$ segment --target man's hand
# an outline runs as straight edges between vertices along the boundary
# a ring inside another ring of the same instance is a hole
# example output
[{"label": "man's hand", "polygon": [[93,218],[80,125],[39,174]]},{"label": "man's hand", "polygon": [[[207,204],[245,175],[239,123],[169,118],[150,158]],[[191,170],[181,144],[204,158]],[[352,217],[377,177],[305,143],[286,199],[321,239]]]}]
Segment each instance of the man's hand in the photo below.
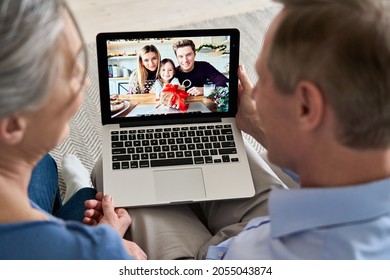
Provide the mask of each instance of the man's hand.
[{"label": "man's hand", "polygon": [[188,92],[188,93],[193,96],[203,96],[204,94],[204,88],[202,87],[192,87],[186,91]]},{"label": "man's hand", "polygon": [[245,70],[244,66],[240,65],[238,69],[239,86],[238,87],[238,111],[236,117],[236,121],[239,128],[244,132],[250,135],[256,139],[260,143],[265,147],[265,137],[264,133],[262,129],[261,120],[257,111],[255,102],[251,95],[253,88],[253,86],[248,77]]},{"label": "man's hand", "polygon": [[88,225],[107,224],[113,227],[123,237],[125,233],[129,227],[131,223],[131,218],[127,211],[123,208],[119,208],[115,209],[114,204],[110,195],[104,195],[100,192],[96,194],[96,199],[89,200],[85,201],[85,206],[87,209],[84,214],[83,222]]}]

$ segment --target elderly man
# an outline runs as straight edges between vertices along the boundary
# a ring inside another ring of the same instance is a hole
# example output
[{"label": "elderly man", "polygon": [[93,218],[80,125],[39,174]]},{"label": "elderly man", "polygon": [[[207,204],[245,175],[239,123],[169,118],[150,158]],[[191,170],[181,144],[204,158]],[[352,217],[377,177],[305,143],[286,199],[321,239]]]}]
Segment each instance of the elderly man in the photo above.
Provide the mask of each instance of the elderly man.
[{"label": "elderly man", "polygon": [[303,0],[279,0],[285,6],[269,28],[256,67],[259,78],[254,89],[241,69],[239,73],[242,87],[240,111],[238,115],[241,129],[249,133],[266,146],[270,160],[280,166],[294,171],[299,175],[301,188],[296,190],[272,190],[269,200],[270,217],[261,217],[251,220],[241,234],[209,249],[207,258],[240,259],[390,259],[390,146],[390,17],[389,8],[380,6],[380,1],[368,0],[343,1]]}]

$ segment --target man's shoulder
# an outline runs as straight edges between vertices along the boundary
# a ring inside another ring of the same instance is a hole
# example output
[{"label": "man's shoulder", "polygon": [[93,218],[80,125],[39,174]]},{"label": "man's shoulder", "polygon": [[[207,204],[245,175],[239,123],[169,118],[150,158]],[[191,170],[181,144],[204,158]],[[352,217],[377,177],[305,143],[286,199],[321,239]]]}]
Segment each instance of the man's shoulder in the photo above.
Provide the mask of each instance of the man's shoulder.
[{"label": "man's shoulder", "polygon": [[203,73],[207,73],[214,70],[215,68],[209,62],[205,61],[195,61],[194,66],[193,72],[199,73],[199,72]]},{"label": "man's shoulder", "polygon": [[205,61],[195,61],[195,66],[207,67],[212,66],[209,62]]}]

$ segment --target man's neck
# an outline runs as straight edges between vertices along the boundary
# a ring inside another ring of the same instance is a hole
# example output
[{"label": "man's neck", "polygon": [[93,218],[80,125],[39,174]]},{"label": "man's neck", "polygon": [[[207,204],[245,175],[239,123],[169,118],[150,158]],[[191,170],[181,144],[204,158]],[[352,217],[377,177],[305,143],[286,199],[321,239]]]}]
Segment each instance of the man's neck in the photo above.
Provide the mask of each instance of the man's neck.
[{"label": "man's neck", "polygon": [[300,176],[301,184],[302,187],[332,187],[352,185],[361,184],[379,180],[390,177],[390,149],[386,150],[374,150],[358,151],[350,149],[343,149],[340,151],[327,153],[326,157],[314,156],[297,170]]}]

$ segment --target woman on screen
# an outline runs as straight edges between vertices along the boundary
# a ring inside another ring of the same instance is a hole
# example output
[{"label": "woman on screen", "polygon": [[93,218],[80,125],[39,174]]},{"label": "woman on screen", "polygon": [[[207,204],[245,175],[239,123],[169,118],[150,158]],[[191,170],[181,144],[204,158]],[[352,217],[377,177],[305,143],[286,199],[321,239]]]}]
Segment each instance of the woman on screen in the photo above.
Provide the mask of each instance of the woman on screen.
[{"label": "woman on screen", "polygon": [[132,72],[129,81],[129,94],[136,94],[147,93],[152,92],[153,86],[157,78],[157,75],[159,72],[161,57],[160,53],[157,48],[153,45],[145,45],[140,51],[138,55],[138,65],[136,70]]}]

